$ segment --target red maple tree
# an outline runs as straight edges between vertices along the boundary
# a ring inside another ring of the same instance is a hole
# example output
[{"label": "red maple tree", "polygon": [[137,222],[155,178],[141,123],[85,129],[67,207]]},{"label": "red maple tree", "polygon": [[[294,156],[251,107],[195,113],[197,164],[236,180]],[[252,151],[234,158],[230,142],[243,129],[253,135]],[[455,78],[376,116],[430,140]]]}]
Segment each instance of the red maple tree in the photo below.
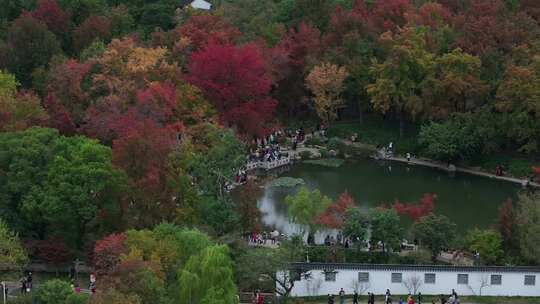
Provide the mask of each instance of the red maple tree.
[{"label": "red maple tree", "polygon": [[96,241],[93,251],[93,263],[95,267],[96,271],[98,275],[102,275],[107,274],[114,270],[114,269],[119,262],[121,254],[125,253],[126,249],[126,245],[125,244],[127,237],[123,232],[118,234],[112,234],[107,236],[100,240]]},{"label": "red maple tree", "polygon": [[49,120],[48,125],[59,130],[62,135],[74,135],[76,132],[76,128],[75,124],[72,119],[70,114],[62,104],[58,102],[58,101],[54,94],[49,94],[45,100],[45,105],[44,106],[49,116]]},{"label": "red maple tree", "polygon": [[392,30],[405,25],[407,21],[407,14],[412,12],[413,6],[410,0],[376,0],[374,4],[373,3],[372,14],[373,22],[379,30],[381,32]]},{"label": "red maple tree", "polygon": [[259,49],[255,44],[248,44],[241,47],[236,47],[232,45],[223,45],[211,44],[206,48],[192,55],[187,80],[201,89],[219,112],[221,121],[230,126],[234,126],[243,134],[261,136],[268,132],[271,127],[271,122],[277,102],[270,96],[270,92],[272,83],[267,71]]},{"label": "red maple tree", "polygon": [[47,26],[49,30],[59,36],[69,31],[69,26],[70,14],[62,9],[55,0],[39,0],[36,7],[30,14],[34,18],[42,22]]},{"label": "red maple tree", "polygon": [[95,39],[105,40],[109,39],[111,35],[111,22],[107,17],[98,16],[92,15],[94,16],[89,16],[86,20],[73,31],[73,41],[75,50],[80,52],[91,44]]},{"label": "red maple tree", "polygon": [[513,204],[511,199],[508,199],[499,209],[498,218],[496,226],[502,237],[505,245],[508,248],[512,247],[514,242],[514,237],[516,225],[516,219]]},{"label": "red maple tree", "polygon": [[393,207],[399,215],[403,215],[408,217],[415,221],[419,220],[422,217],[429,214],[429,213],[433,212],[434,208],[435,201],[437,196],[433,194],[425,193],[418,203],[402,203],[398,200],[394,203]]},{"label": "red maple tree", "polygon": [[333,229],[338,229],[344,226],[345,219],[345,215],[347,210],[356,206],[357,205],[354,199],[349,194],[346,190],[340,196],[337,201],[328,206],[327,210],[316,219],[315,218],[315,223]]},{"label": "red maple tree", "polygon": [[198,15],[192,17],[175,30],[175,31],[179,37],[187,37],[195,50],[199,50],[211,44],[234,44],[241,35],[240,31],[222,18],[214,15]]},{"label": "red maple tree", "polygon": [[540,167],[533,166],[532,169],[534,176],[535,174],[536,182],[540,183]]},{"label": "red maple tree", "polygon": [[33,260],[43,262],[49,264],[56,265],[60,265],[69,262],[72,257],[72,252],[68,247],[63,239],[59,238],[50,238],[43,240],[29,240],[25,242],[25,246],[30,256]]}]

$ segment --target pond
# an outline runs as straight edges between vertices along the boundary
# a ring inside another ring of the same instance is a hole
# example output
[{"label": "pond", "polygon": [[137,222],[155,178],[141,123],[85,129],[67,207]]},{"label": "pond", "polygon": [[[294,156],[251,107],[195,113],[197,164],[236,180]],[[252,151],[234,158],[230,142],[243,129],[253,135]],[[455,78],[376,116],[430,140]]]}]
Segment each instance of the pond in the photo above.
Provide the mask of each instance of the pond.
[{"label": "pond", "polygon": [[[335,199],[344,191],[348,191],[362,209],[367,210],[385,203],[392,205],[397,198],[402,202],[417,202],[424,193],[436,194],[435,212],[447,216],[456,223],[460,232],[476,227],[481,228],[487,228],[496,222],[499,206],[508,199],[516,200],[520,185],[473,175],[455,173],[424,167],[393,162],[380,162],[366,159],[360,160],[348,161],[339,168],[334,168],[302,163],[294,165],[291,170],[280,175],[304,179],[308,188],[312,189],[317,188],[325,195]],[[299,226],[290,223],[287,214],[287,207],[284,201],[286,196],[297,191],[299,187],[290,188],[278,187],[266,187],[257,203],[262,215],[262,220],[265,225],[288,235],[299,232]]]}]

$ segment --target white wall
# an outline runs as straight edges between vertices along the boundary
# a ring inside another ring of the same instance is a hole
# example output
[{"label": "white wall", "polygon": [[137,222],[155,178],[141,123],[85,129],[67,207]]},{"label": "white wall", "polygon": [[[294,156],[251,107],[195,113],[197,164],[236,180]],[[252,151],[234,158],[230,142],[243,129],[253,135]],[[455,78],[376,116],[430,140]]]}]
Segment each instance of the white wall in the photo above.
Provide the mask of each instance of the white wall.
[{"label": "white wall", "polygon": [[[480,295],[480,289],[483,280],[488,285],[482,288],[481,295],[492,296],[540,296],[540,271],[532,273],[506,272],[454,271],[445,271],[379,270],[360,270],[336,269],[336,282],[325,281],[325,276],[322,269],[308,271],[311,275],[309,281],[302,277],[301,281],[296,281],[291,294],[295,296],[307,296],[337,294],[342,287],[348,295],[354,293],[353,282],[358,280],[358,272],[369,272],[369,287],[363,293],[371,292],[377,294],[385,294],[387,287],[392,294],[406,294],[410,292],[403,283],[391,283],[391,273],[402,273],[402,282],[413,276],[418,276],[422,283],[418,291],[424,294],[436,295],[441,294],[450,294],[453,288],[460,295]],[[490,274],[502,274],[502,285],[490,285]],[[435,284],[425,284],[424,279],[424,273],[436,273],[436,279]],[[524,281],[525,275],[536,275],[535,286],[525,286]],[[467,284],[457,284],[457,273],[465,273],[469,275]]]}]

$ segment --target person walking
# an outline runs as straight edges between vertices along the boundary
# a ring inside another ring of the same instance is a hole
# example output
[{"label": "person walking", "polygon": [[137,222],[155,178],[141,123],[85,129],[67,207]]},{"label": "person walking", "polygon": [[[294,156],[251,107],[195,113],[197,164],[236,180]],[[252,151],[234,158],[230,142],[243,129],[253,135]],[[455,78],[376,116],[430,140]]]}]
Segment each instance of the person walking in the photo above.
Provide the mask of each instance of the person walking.
[{"label": "person walking", "polygon": [[375,304],[375,297],[374,293],[371,293],[370,297],[369,298],[369,299],[371,303],[371,304]]},{"label": "person walking", "polygon": [[452,295],[456,301],[458,298],[459,298],[457,293],[453,288],[452,291]]},{"label": "person walking", "polygon": [[392,303],[391,294],[389,290],[389,289],[386,290],[385,299],[385,304],[389,304]]},{"label": "person walking", "polygon": [[418,304],[422,304],[422,295],[420,291],[417,296],[417,302]]},{"label": "person walking", "polygon": [[341,288],[339,292],[339,294],[340,304],[344,304],[345,302],[345,292],[343,288]]},{"label": "person walking", "polygon": [[356,290],[353,295],[353,304],[358,304],[358,294]]},{"label": "person walking", "polygon": [[28,272],[28,274],[26,280],[26,286],[28,291],[30,291],[32,289],[33,285],[32,286],[33,278],[32,272]]},{"label": "person walking", "polygon": [[330,304],[334,304],[334,296],[330,294],[328,296],[328,302],[326,303]]},{"label": "person walking", "polygon": [[411,161],[411,153],[406,153],[406,157],[408,163],[409,162]]},{"label": "person walking", "polygon": [[23,294],[27,292],[26,278],[24,277],[23,277],[20,282],[21,282],[21,294]]},{"label": "person walking", "polygon": [[411,294],[409,294],[407,300],[407,304],[414,304],[414,300]]},{"label": "person walking", "polygon": [[264,304],[264,297],[260,291],[258,293],[257,300],[257,304]]}]

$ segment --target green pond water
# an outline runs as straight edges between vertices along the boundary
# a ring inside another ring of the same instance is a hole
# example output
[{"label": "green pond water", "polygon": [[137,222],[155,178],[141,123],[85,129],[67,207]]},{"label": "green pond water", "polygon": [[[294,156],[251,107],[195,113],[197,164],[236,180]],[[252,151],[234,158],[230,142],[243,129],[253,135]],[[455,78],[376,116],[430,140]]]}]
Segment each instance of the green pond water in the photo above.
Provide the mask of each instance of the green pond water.
[{"label": "green pond water", "polygon": [[[452,174],[445,171],[423,167],[392,162],[379,162],[367,159],[347,162],[339,168],[331,168],[318,165],[304,164],[296,164],[288,171],[280,175],[305,179],[307,187],[312,189],[317,188],[325,195],[335,199],[344,191],[348,191],[358,203],[361,208],[367,210],[385,203],[393,204],[397,198],[402,202],[414,202],[419,200],[424,193],[432,193],[438,195],[435,204],[435,212],[447,216],[458,225],[458,230],[462,232],[474,227],[486,228],[492,225],[496,220],[499,206],[509,198],[515,200],[521,187],[516,184],[472,175],[456,173]],[[287,214],[287,207],[284,202],[286,195],[296,192],[299,187],[290,188],[280,187],[266,187],[258,202],[258,206],[262,214],[262,220],[265,225],[286,234],[291,234],[299,231],[299,227],[289,221]]]}]

